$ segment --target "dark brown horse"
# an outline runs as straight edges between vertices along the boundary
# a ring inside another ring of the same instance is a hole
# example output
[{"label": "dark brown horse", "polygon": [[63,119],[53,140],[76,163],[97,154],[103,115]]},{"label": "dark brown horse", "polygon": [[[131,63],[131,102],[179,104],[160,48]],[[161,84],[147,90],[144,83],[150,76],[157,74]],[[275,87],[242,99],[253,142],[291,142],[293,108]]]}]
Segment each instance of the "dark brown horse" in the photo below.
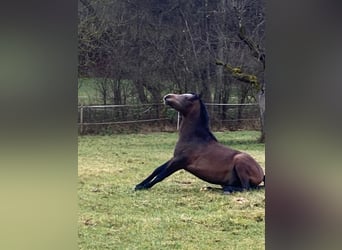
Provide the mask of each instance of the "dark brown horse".
[{"label": "dark brown horse", "polygon": [[152,174],[134,188],[136,190],[147,189],[179,170],[183,169],[191,173],[201,179],[210,183],[221,185],[225,193],[229,193],[235,191],[241,191],[257,187],[264,179],[264,172],[257,162],[249,155],[245,153],[226,147],[219,143],[209,128],[209,119],[207,110],[203,102],[197,94],[169,94],[164,97],[164,103],[172,107],[182,115],[182,119],[179,132],[179,138],[174,151],[174,156],[168,161],[154,170]]}]

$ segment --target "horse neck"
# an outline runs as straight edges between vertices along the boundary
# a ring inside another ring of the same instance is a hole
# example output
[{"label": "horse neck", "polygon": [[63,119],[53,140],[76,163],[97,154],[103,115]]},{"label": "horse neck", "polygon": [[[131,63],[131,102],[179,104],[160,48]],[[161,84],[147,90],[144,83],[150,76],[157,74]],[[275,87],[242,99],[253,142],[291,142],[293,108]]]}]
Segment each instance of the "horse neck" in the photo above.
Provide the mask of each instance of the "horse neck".
[{"label": "horse neck", "polygon": [[216,139],[211,132],[207,123],[203,123],[203,119],[201,116],[201,112],[194,112],[184,116],[183,114],[182,118],[182,121],[180,125],[179,136],[179,140],[183,141],[200,140],[208,141],[212,140],[216,140]]},{"label": "horse neck", "polygon": [[180,126],[180,135],[182,135],[191,134],[193,130],[194,131],[195,131],[199,123],[200,118],[199,114],[189,114],[186,116],[182,115],[182,118]]}]

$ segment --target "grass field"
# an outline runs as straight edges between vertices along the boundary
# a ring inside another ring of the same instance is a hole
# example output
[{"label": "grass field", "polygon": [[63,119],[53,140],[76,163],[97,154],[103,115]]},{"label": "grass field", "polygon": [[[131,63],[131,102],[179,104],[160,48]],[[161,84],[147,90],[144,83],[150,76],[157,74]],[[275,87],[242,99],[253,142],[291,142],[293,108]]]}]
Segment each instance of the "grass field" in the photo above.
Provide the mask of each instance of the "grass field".
[{"label": "grass field", "polygon": [[[264,249],[265,217],[265,192],[262,190],[224,195],[219,191],[202,189],[212,185],[202,181],[184,171],[177,172],[149,190],[133,192],[134,186],[148,176],[155,167],[159,166],[171,157],[177,137],[177,133],[153,133],[146,134],[99,136],[79,136],[79,175],[78,195],[79,201],[79,249],[207,249]],[[216,132],[215,134],[221,142],[232,147],[250,153],[264,168],[264,144],[256,143],[259,133],[254,131]]]}]

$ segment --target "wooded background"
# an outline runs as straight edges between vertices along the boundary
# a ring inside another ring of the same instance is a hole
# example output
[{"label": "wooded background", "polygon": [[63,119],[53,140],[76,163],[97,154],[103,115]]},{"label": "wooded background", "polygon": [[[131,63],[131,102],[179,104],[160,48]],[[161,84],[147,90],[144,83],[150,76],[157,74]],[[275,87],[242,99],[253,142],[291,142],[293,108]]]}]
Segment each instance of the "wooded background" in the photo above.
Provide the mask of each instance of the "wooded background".
[{"label": "wooded background", "polygon": [[163,95],[172,92],[180,93],[191,92],[201,93],[204,101],[208,103],[235,103],[258,102],[258,95],[263,94],[265,87],[264,79],[265,63],[265,7],[262,0],[181,0],[175,1],[161,0],[79,0],[78,44],[79,48],[79,88],[83,87],[84,79],[92,79],[94,87],[101,98],[103,104],[131,104],[160,103]]}]

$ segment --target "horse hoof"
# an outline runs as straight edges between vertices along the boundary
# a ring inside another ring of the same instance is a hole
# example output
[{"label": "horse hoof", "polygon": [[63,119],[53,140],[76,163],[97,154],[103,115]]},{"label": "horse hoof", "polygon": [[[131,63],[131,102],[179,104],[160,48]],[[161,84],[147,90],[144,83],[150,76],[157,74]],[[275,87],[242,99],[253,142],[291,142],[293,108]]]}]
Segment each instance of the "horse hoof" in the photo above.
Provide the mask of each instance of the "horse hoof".
[{"label": "horse hoof", "polygon": [[146,189],[144,186],[140,185],[136,185],[134,189],[134,191],[136,191]]}]

